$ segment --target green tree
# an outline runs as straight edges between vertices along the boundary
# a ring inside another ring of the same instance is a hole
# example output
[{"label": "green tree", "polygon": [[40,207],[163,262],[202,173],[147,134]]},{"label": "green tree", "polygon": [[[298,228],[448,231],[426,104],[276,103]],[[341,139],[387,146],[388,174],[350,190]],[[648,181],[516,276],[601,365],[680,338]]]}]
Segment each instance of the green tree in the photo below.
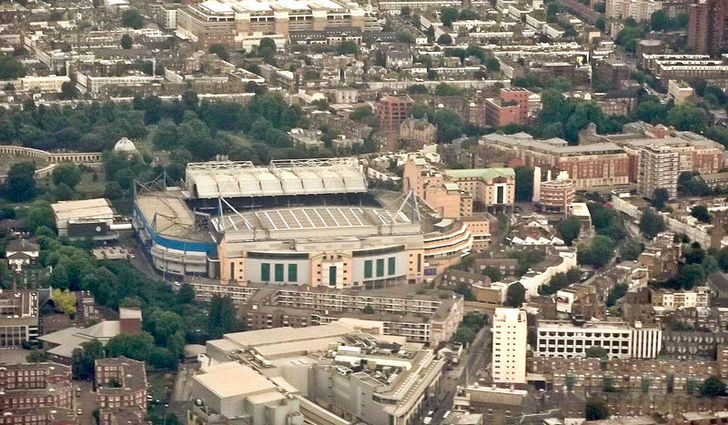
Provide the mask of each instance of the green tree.
[{"label": "green tree", "polygon": [[589,358],[596,358],[604,360],[608,359],[608,351],[604,348],[600,346],[590,346],[585,352],[586,357]]},{"label": "green tree", "polygon": [[703,108],[688,104],[682,104],[674,107],[670,110],[667,116],[667,123],[679,130],[687,131],[700,132],[706,128],[709,122],[709,118],[707,113]]},{"label": "green tree", "polygon": [[210,309],[208,327],[208,332],[212,338],[220,338],[223,334],[240,330],[240,324],[237,315],[236,309],[231,299],[227,297],[214,296],[212,299]]},{"label": "green tree", "polygon": [[359,51],[359,47],[356,42],[350,41],[344,41],[336,45],[336,52],[342,55],[355,54]]},{"label": "green tree", "polygon": [[21,202],[31,200],[35,195],[35,180],[34,176],[35,170],[35,165],[31,162],[20,162],[12,165],[8,173],[5,192],[8,199],[14,202]]},{"label": "green tree", "polygon": [[77,300],[75,295],[71,292],[67,290],[55,289],[52,294],[52,299],[58,310],[65,314],[69,316],[73,316],[77,312],[76,304]]},{"label": "green tree", "polygon": [[533,169],[528,167],[523,166],[514,168],[515,174],[515,199],[519,202],[531,202],[533,195]]},{"label": "green tree", "polygon": [[32,349],[30,353],[26,356],[26,361],[30,363],[34,363],[47,362],[49,359],[48,355],[45,351],[38,349]]},{"label": "green tree", "polygon": [[456,332],[453,338],[453,342],[458,342],[464,345],[472,343],[474,340],[478,332],[470,327],[465,327],[461,326]]},{"label": "green tree", "polygon": [[506,295],[505,305],[507,306],[516,308],[521,307],[525,300],[526,291],[523,285],[519,282],[515,282],[508,286],[507,290]]},{"label": "green tree", "polygon": [[267,59],[271,58],[277,51],[277,47],[274,40],[270,38],[266,37],[260,40],[260,42],[256,52],[258,56]]},{"label": "green tree", "polygon": [[587,246],[581,243],[578,252],[578,260],[580,264],[584,264],[591,265],[597,268],[601,268],[610,262],[614,254],[615,244],[611,239],[605,236],[599,235],[594,238],[591,245]]},{"label": "green tree", "polygon": [[450,27],[453,21],[457,21],[459,17],[459,13],[457,9],[452,7],[446,7],[441,10],[440,19],[442,23],[446,26]]},{"label": "green tree", "polygon": [[134,9],[128,9],[122,12],[121,19],[122,24],[126,27],[130,27],[134,29],[138,29],[142,28],[144,24],[144,20],[141,14],[138,10]]},{"label": "green tree", "polygon": [[106,345],[106,350],[111,357],[118,357],[122,356],[141,361],[146,361],[154,346],[153,342],[153,338],[148,332],[143,332],[136,334],[122,333],[110,339]]},{"label": "green tree", "polygon": [[566,245],[571,245],[573,241],[579,237],[580,230],[581,226],[577,217],[571,216],[564,220],[559,221],[556,226],[556,229],[564,241]]},{"label": "green tree", "polygon": [[608,295],[606,302],[607,307],[611,307],[616,305],[618,300],[626,295],[628,289],[628,285],[624,284],[618,284],[612,287]]},{"label": "green tree", "polygon": [[4,80],[20,78],[25,76],[25,70],[21,62],[15,58],[9,55],[0,54],[0,79]]},{"label": "green tree", "polygon": [[78,96],[78,91],[75,85],[72,81],[67,81],[62,83],[61,88],[60,98],[63,100],[67,100],[74,99]]},{"label": "green tree", "polygon": [[644,245],[637,241],[631,240],[627,240],[620,250],[620,254],[623,260],[633,261],[637,259],[644,249]]},{"label": "green tree", "polygon": [[702,266],[699,264],[688,264],[683,266],[680,270],[679,275],[677,279],[679,286],[684,289],[692,289],[694,286],[702,284],[705,280],[706,276]]},{"label": "green tree", "polygon": [[711,223],[711,216],[706,206],[702,205],[696,205],[691,210],[691,215],[700,221],[706,223]]},{"label": "green tree", "polygon": [[670,18],[664,10],[658,10],[651,15],[650,20],[650,26],[653,31],[663,31],[668,30],[671,24]]},{"label": "green tree", "polygon": [[454,85],[442,82],[437,85],[434,90],[434,95],[439,96],[455,96],[463,94],[464,90]]},{"label": "green tree", "polygon": [[209,53],[217,55],[221,60],[228,61],[229,59],[229,53],[226,46],[224,44],[220,43],[214,43],[209,46],[208,51]]},{"label": "green tree", "polygon": [[408,88],[408,92],[412,94],[428,94],[429,92],[428,88],[425,85],[421,84],[414,84]]},{"label": "green tree", "polygon": [[609,418],[609,412],[606,403],[603,399],[595,398],[591,398],[587,400],[585,407],[585,417],[587,421],[599,420],[603,420]]},{"label": "green tree", "polygon": [[714,398],[715,397],[724,395],[726,391],[726,385],[719,376],[712,376],[705,379],[700,387],[700,394],[701,396]]},{"label": "green tree", "polygon": [[447,33],[443,33],[438,37],[437,42],[438,44],[445,45],[450,45],[454,42],[453,41],[452,37],[448,34]]},{"label": "green tree", "polygon": [[497,282],[501,281],[503,277],[501,271],[497,268],[492,266],[488,266],[483,269],[483,274],[487,275],[491,280],[491,282]]},{"label": "green tree", "polygon": [[670,197],[669,193],[666,189],[662,188],[656,188],[653,192],[651,202],[652,206],[660,210],[664,208],[666,204]]},{"label": "green tree", "polygon": [[52,176],[53,184],[57,186],[63,184],[67,184],[72,190],[81,182],[81,171],[75,164],[66,162],[58,165],[53,169]]},{"label": "green tree", "polygon": [[649,239],[653,239],[658,233],[663,232],[666,228],[666,226],[662,217],[662,216],[651,209],[647,209],[642,215],[639,222],[639,228],[641,232],[645,237]]},{"label": "green tree", "polygon": [[128,34],[123,34],[120,40],[120,44],[122,48],[123,49],[131,49],[133,45],[133,41],[132,37]]},{"label": "green tree", "polygon": [[103,345],[97,340],[93,340],[81,343],[81,347],[73,350],[71,359],[73,374],[75,379],[85,380],[93,377],[96,359],[105,357]]}]

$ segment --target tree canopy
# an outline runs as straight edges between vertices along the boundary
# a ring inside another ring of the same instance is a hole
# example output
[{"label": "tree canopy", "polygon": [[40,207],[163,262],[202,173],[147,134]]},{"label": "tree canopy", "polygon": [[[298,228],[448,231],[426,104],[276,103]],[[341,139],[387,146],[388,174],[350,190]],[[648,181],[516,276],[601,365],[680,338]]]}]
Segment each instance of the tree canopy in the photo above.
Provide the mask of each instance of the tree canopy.
[{"label": "tree canopy", "polygon": [[138,29],[142,28],[144,24],[144,20],[141,14],[138,10],[134,9],[128,9],[123,11],[121,15],[121,20],[122,24],[126,27],[130,27],[134,29]]}]

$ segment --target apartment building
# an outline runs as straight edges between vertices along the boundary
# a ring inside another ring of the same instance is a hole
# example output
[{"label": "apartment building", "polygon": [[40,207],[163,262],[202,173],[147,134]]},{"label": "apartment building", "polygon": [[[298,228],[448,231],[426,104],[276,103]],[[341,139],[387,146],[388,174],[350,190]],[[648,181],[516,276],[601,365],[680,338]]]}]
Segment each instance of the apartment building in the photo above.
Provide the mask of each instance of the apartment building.
[{"label": "apartment building", "polygon": [[22,412],[28,409],[52,408],[67,409],[72,408],[73,394],[71,383],[71,367],[51,362],[47,363],[23,364],[8,364],[0,368],[0,406],[0,411],[17,412]]},{"label": "apartment building", "polygon": [[525,124],[529,115],[529,99],[532,94],[529,90],[515,88],[501,88],[497,98],[485,98],[485,125],[492,127],[501,127],[513,124]]},{"label": "apartment building", "polygon": [[654,358],[660,353],[662,332],[659,327],[647,327],[638,322],[631,325],[621,321],[609,322],[589,322],[580,327],[569,321],[540,321],[537,330],[537,344],[533,354],[538,357],[563,357],[568,358],[585,357],[587,349],[591,347],[602,347],[607,351],[609,358]]},{"label": "apartment building", "polygon": [[493,133],[482,137],[480,144],[508,153],[528,166],[561,171],[567,171],[569,176],[573,179],[577,190],[595,187],[621,185],[629,183],[629,158],[622,148],[613,143],[600,143],[585,145],[570,145],[564,140],[556,138],[545,140],[535,140],[531,135],[524,133],[502,135]]},{"label": "apartment building", "polygon": [[376,104],[375,114],[379,121],[381,131],[390,133],[394,132],[399,133],[400,125],[411,116],[414,101],[408,96],[400,96],[388,95],[381,98]]},{"label": "apartment building", "polygon": [[379,334],[404,337],[409,341],[437,346],[440,342],[450,340],[463,317],[464,303],[462,296],[456,296],[448,299],[404,298],[368,295],[342,294],[329,291],[294,291],[288,290],[262,288],[241,307],[241,315],[249,330],[268,329],[289,326],[295,328],[323,325],[341,320],[356,324],[363,329],[377,329]]},{"label": "apartment building", "polygon": [[607,0],[606,5],[606,14],[608,18],[623,19],[632,18],[638,22],[649,21],[652,14],[657,11],[662,9],[662,2],[654,0]]},{"label": "apartment building", "polygon": [[547,174],[547,181],[542,181],[542,174],[540,166],[534,169],[533,186],[533,196],[532,201],[538,205],[542,210],[554,212],[567,212],[570,205],[574,202],[576,193],[574,181],[568,177],[568,173],[565,172],[559,173],[555,179],[550,179],[550,170]]},{"label": "apartment building", "polygon": [[697,0],[688,5],[688,12],[687,47],[693,51],[700,54],[716,55],[724,49],[728,40],[728,34],[726,34],[726,19],[728,12],[728,3],[724,0]]},{"label": "apartment building", "polygon": [[676,105],[684,104],[689,98],[693,96],[693,89],[690,84],[684,81],[672,79],[668,83],[668,94],[674,101]]},{"label": "apartment building", "polygon": [[659,308],[663,312],[678,310],[689,308],[705,308],[709,307],[710,293],[708,287],[697,287],[692,290],[686,291],[675,291],[659,289],[651,289],[651,298],[653,307]]},{"label": "apartment building", "polygon": [[473,202],[478,202],[485,207],[492,210],[509,208],[513,205],[515,197],[515,171],[510,168],[450,169],[440,169],[434,165],[428,163],[422,158],[408,158],[404,165],[403,178],[403,191],[407,193],[411,190],[423,201],[438,214],[445,218],[453,218],[469,216],[473,214]]},{"label": "apartment building", "polygon": [[527,327],[527,316],[525,311],[513,308],[496,308],[493,317],[492,331],[493,335],[492,362],[492,372],[493,382],[497,384],[526,384]]},{"label": "apartment building", "polygon": [[408,118],[401,123],[399,129],[399,138],[406,141],[410,142],[410,148],[421,149],[426,145],[430,145],[436,143],[437,127],[431,123],[425,118],[416,119],[414,118]]},{"label": "apartment building", "polygon": [[680,156],[677,150],[669,146],[654,144],[640,149],[639,154],[639,166],[638,185],[641,194],[647,197],[652,197],[656,189],[666,189],[671,199],[677,197],[677,181],[679,173],[679,162]]},{"label": "apartment building", "polygon": [[0,289],[0,348],[20,346],[23,342],[27,342],[35,339],[38,335],[39,313],[39,295],[37,291],[33,290],[4,290]]},{"label": "apartment building", "polygon": [[145,412],[147,407],[147,384],[145,366],[143,362],[122,357],[114,358],[97,359],[95,365],[95,383],[98,403],[100,410],[100,425],[115,425],[115,417],[124,416],[131,416],[131,423],[136,422],[132,419],[140,416],[139,412]]}]

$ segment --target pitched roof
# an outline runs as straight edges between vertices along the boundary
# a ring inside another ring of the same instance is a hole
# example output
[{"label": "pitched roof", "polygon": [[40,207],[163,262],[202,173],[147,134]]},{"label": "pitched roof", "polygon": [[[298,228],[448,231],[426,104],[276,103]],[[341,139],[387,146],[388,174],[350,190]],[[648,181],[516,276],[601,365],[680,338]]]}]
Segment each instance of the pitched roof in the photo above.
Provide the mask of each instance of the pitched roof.
[{"label": "pitched roof", "polygon": [[40,248],[38,244],[32,242],[26,239],[14,239],[8,243],[6,248],[6,252],[20,252],[39,251]]}]

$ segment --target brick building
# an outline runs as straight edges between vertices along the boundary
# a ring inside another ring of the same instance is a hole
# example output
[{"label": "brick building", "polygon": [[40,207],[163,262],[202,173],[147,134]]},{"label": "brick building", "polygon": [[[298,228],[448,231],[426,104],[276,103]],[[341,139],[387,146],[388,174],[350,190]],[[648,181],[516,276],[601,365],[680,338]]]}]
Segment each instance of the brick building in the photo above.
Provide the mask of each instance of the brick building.
[{"label": "brick building", "polygon": [[532,93],[526,89],[514,88],[502,88],[497,98],[489,98],[485,99],[485,125],[492,127],[501,127],[513,124],[525,124],[529,115],[529,98]]},{"label": "brick building", "polygon": [[717,55],[725,48],[728,34],[726,34],[726,21],[728,17],[728,1],[724,0],[697,0],[688,6],[688,13],[689,17],[687,33],[687,47],[696,53],[701,54]]},{"label": "brick building", "polygon": [[100,410],[100,425],[113,425],[115,416],[126,415],[128,410],[132,418],[138,416],[133,413],[140,411],[145,412],[147,407],[147,384],[145,366],[144,362],[121,357],[117,358],[97,359],[95,366],[95,383],[97,390],[97,399]]},{"label": "brick building", "polygon": [[375,112],[380,124],[380,128],[383,132],[398,133],[400,124],[411,116],[412,111],[413,101],[409,96],[395,96],[389,95],[383,97],[378,101]]},{"label": "brick building", "polygon": [[51,362],[45,363],[5,365],[0,369],[0,393],[4,393],[0,399],[0,411],[7,412],[19,412],[22,417],[22,412],[28,409],[32,410],[46,408],[72,409],[73,393],[71,383],[71,367]]}]

